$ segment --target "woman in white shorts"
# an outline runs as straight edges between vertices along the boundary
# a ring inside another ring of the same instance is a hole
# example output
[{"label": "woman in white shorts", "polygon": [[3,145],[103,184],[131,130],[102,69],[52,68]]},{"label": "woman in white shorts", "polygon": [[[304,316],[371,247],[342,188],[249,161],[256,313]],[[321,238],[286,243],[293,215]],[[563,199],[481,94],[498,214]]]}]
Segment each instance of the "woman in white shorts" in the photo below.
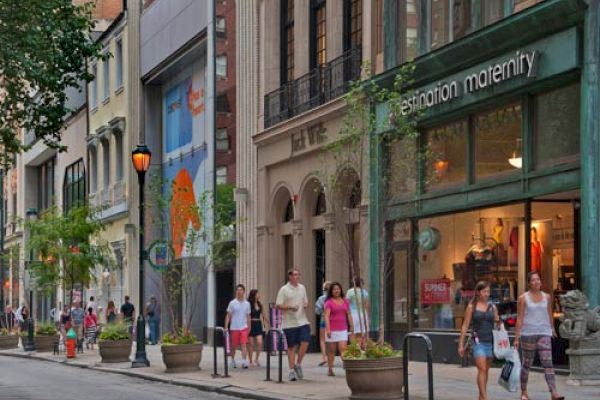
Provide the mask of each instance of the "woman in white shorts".
[{"label": "woman in white shorts", "polygon": [[369,320],[367,310],[369,310],[369,294],[367,290],[362,288],[363,280],[357,277],[354,280],[354,287],[348,290],[346,296],[350,303],[350,308],[354,329],[353,331],[357,338],[362,341],[363,335],[368,337],[368,330]]},{"label": "woman in white shorts", "polygon": [[328,375],[334,377],[333,366],[336,350],[342,354],[346,348],[348,340],[348,331],[352,332],[353,330],[349,301],[344,296],[343,289],[339,283],[335,282],[329,286],[328,298],[324,306],[324,312],[326,328],[327,357],[328,359]]}]

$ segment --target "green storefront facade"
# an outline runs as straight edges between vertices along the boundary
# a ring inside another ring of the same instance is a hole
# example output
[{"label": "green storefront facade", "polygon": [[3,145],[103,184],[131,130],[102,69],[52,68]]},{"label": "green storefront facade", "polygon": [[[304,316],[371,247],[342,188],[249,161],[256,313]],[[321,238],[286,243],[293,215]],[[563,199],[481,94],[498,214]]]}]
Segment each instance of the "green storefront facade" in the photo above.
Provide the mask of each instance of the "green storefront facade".
[{"label": "green storefront facade", "polygon": [[[467,302],[472,296],[475,282],[482,279],[492,282],[492,300],[496,303],[507,326],[512,327],[516,321],[516,297],[526,289],[525,275],[533,269],[541,272],[545,289],[553,294],[556,323],[560,314],[559,295],[577,287],[586,293],[592,305],[600,305],[600,205],[598,201],[600,165],[600,11],[598,1],[548,0],[518,10],[518,0],[450,2],[447,9],[439,8],[439,1],[385,1],[385,72],[376,78],[382,86],[391,86],[403,60],[414,51],[414,83],[402,106],[402,113],[420,112],[418,140],[400,141],[393,146],[377,145],[376,163],[371,164],[369,194],[370,211],[370,279],[372,294],[385,285],[386,300],[384,304],[386,337],[397,345],[407,331],[425,331],[432,337],[436,362],[458,362],[456,342]],[[555,363],[566,366],[566,341],[555,340]],[[390,118],[386,103],[374,106],[379,120]],[[501,16],[492,19],[493,12],[485,8],[496,3]],[[390,272],[383,283],[379,274],[383,263]],[[378,316],[381,304],[373,301],[372,316]],[[378,243],[383,229],[387,240]],[[439,28],[440,17],[449,23]],[[404,159],[402,169],[395,161]]]}]

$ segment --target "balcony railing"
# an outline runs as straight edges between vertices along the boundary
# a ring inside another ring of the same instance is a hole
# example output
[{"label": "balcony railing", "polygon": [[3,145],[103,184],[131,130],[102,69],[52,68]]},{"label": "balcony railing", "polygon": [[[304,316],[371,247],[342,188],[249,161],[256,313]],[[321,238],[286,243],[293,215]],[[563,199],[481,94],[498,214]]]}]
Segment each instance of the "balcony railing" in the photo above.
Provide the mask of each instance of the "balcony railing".
[{"label": "balcony railing", "polygon": [[330,62],[325,64],[294,80],[286,83],[276,90],[265,96],[265,129],[332,100],[344,94],[349,90],[351,82],[360,78],[362,54],[360,48],[353,48]]}]

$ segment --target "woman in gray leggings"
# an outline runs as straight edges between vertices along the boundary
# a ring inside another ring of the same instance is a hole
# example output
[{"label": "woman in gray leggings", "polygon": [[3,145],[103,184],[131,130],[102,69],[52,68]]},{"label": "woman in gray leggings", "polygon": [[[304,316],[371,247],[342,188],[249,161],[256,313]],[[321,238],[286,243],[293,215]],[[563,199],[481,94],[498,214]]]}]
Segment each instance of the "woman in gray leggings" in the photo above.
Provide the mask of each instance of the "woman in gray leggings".
[{"label": "woman in gray leggings", "polygon": [[521,344],[523,355],[523,360],[521,374],[521,400],[529,400],[527,389],[528,378],[530,369],[537,351],[541,363],[544,369],[545,377],[551,396],[551,400],[561,400],[565,398],[559,395],[556,388],[556,383],[552,360],[552,337],[557,337],[552,322],[552,302],[549,295],[541,290],[541,280],[539,272],[531,271],[528,276],[529,290],[520,296],[518,300],[518,313],[514,345],[517,349]]}]

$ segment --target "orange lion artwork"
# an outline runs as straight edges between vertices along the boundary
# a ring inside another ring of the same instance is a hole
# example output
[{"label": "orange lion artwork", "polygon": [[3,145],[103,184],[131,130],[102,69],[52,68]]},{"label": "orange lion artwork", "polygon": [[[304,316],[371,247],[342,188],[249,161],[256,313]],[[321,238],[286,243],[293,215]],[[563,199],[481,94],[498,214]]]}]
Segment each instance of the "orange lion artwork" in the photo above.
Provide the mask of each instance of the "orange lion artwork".
[{"label": "orange lion artwork", "polygon": [[171,235],[173,243],[173,248],[176,258],[180,258],[185,247],[188,228],[191,223],[193,229],[197,231],[201,229],[201,223],[197,207],[198,207],[194,192],[192,179],[187,169],[182,168],[177,174],[173,182],[173,191],[170,209],[171,229]]}]

